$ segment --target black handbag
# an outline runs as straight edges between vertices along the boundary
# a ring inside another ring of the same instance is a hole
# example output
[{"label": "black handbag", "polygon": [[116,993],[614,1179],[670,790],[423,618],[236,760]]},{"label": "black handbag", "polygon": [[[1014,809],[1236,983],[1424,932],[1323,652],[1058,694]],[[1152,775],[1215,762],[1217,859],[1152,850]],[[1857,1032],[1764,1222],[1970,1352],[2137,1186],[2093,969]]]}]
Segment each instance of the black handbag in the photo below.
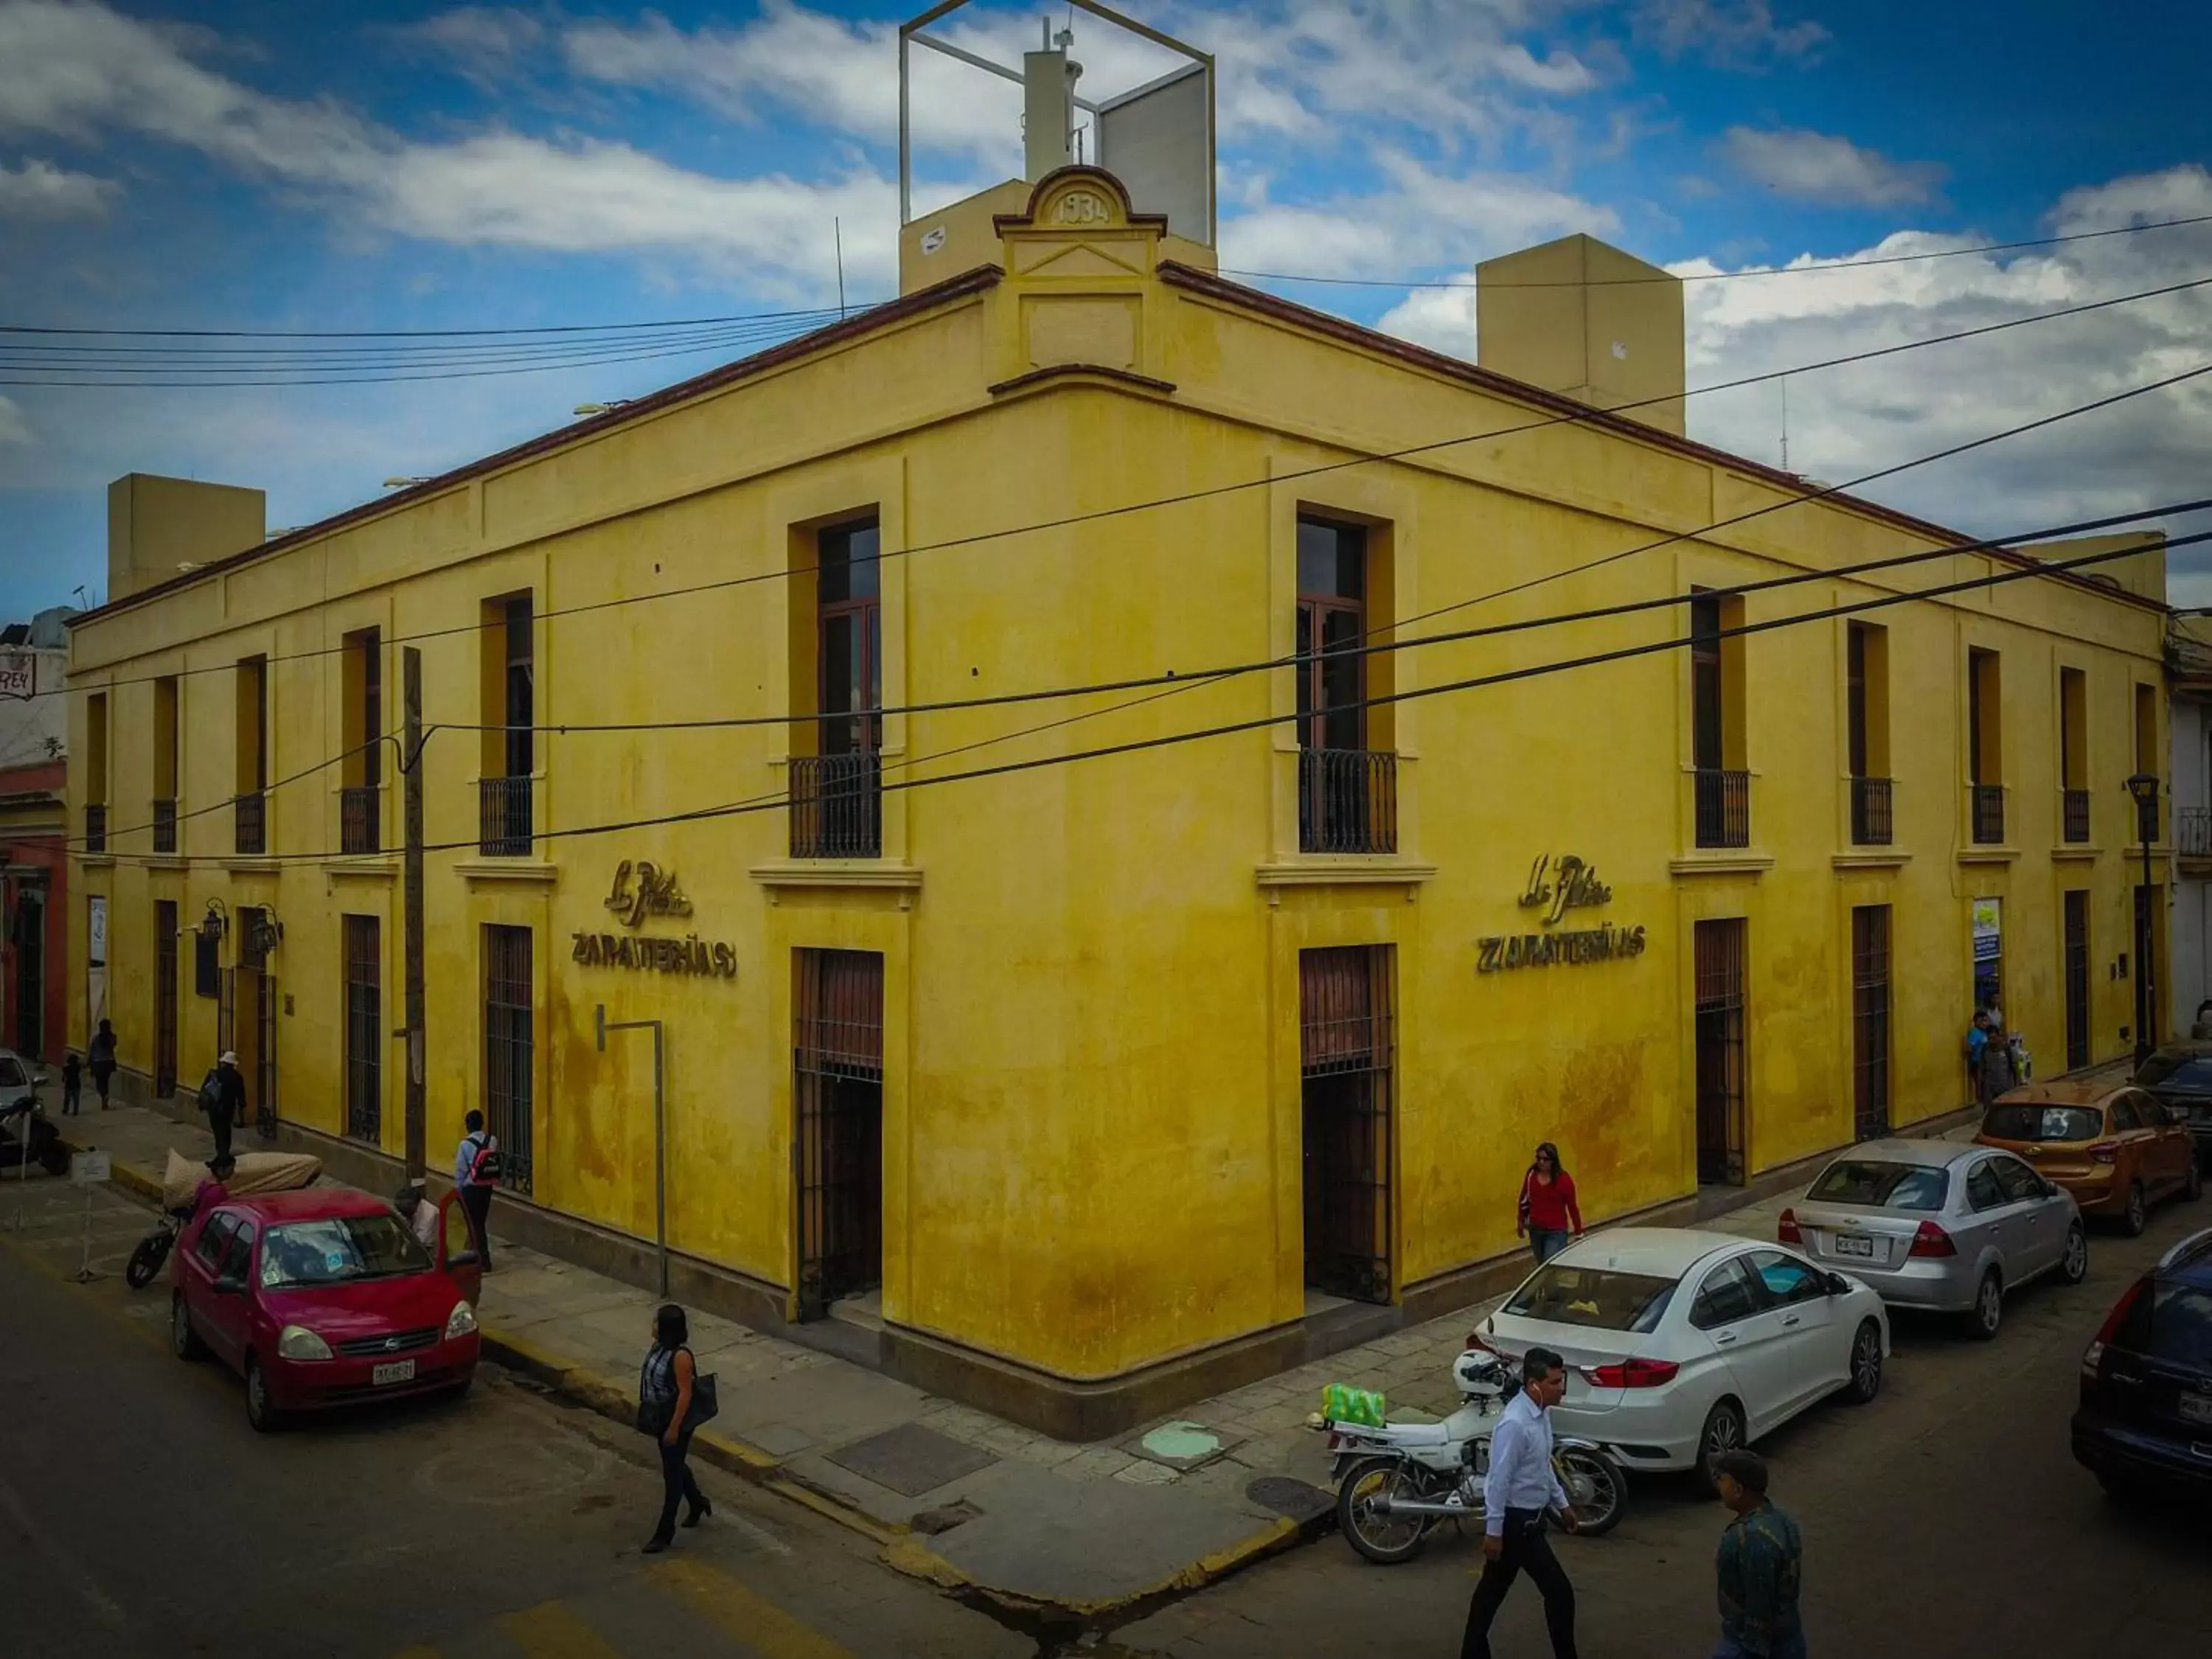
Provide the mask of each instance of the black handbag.
[{"label": "black handbag", "polygon": [[691,1404],[686,1424],[687,1429],[695,1428],[720,1414],[716,1377],[713,1374],[695,1374],[691,1395]]}]

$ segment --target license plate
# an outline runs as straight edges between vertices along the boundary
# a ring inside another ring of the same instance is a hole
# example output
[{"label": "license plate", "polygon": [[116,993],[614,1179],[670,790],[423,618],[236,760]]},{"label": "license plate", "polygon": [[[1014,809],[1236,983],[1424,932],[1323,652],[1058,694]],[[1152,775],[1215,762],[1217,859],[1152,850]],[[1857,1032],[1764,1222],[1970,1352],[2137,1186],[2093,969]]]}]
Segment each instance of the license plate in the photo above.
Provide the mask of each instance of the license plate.
[{"label": "license plate", "polygon": [[378,1386],[411,1381],[416,1374],[416,1363],[412,1358],[378,1364],[372,1368],[372,1385]]},{"label": "license plate", "polygon": [[1833,1251],[1837,1255],[1872,1258],[1875,1255],[1875,1242],[1872,1238],[1839,1234],[1833,1238]]},{"label": "license plate", "polygon": [[2185,1395],[2179,1398],[2179,1411],[2182,1420],[2202,1424],[2212,1425],[2212,1398]]}]

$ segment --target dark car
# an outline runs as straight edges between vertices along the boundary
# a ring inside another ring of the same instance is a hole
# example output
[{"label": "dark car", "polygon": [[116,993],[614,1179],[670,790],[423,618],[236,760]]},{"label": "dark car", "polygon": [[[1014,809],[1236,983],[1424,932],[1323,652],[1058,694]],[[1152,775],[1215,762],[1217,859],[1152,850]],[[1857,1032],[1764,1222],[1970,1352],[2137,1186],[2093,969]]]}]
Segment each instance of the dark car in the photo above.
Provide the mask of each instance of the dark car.
[{"label": "dark car", "polygon": [[2172,1042],[2157,1049],[2138,1068],[2132,1081],[2164,1103],[2191,1132],[2199,1167],[2212,1171],[2212,1042]]},{"label": "dark car", "polygon": [[2212,1490],[2212,1230],[2180,1242],[2124,1292],[2086,1351],[2081,1362],[2079,1406],[2072,1424],[2073,1455],[2116,1495],[2148,1484],[2184,1485]]}]

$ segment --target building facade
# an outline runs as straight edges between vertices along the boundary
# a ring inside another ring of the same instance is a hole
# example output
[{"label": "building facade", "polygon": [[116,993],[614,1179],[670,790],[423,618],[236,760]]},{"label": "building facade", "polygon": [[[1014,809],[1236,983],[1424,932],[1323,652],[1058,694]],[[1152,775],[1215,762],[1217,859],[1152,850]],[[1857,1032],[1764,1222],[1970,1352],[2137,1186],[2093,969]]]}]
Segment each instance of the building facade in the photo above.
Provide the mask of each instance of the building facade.
[{"label": "building facade", "polygon": [[[1168,1399],[1279,1363],[1348,1303],[1431,1309],[1513,1242],[1515,1194],[1534,1141],[1558,1142],[1592,1220],[1642,1213],[1960,1107],[1969,1012],[1996,1000],[2045,1074],[2128,1048],[2128,772],[2163,750],[2158,550],[2093,580],[1994,552],[1840,574],[1966,538],[1685,440],[1679,434],[1223,282],[1097,169],[1067,168],[989,224],[995,258],[831,328],[110,605],[75,628],[73,737],[103,751],[109,824],[70,922],[106,907],[108,992],[127,1063],[165,1090],[234,1045],[271,1124],[392,1154],[401,1147],[400,644],[421,651],[428,884],[426,1065],[434,1149],[481,1106],[506,1144],[511,1202],[651,1239],[660,1167],[671,1249],[788,1319],[862,1304],[890,1370],[1064,1431],[1102,1432]],[[665,1146],[656,1148],[653,1042],[600,1023],[661,1022]],[[1961,592],[1743,632],[1966,579]]]},{"label": "building facade", "polygon": [[2170,914],[2172,940],[2170,996],[2166,1000],[2158,1036],[2187,1038],[2198,1023],[2197,1011],[2212,994],[2212,635],[2201,618],[2182,618],[2174,623],[2168,640],[2172,836],[2176,863]]},{"label": "building facade", "polygon": [[67,608],[57,608],[0,629],[0,1044],[32,1060],[60,1062],[70,1012],[68,923],[70,862],[66,842]]}]

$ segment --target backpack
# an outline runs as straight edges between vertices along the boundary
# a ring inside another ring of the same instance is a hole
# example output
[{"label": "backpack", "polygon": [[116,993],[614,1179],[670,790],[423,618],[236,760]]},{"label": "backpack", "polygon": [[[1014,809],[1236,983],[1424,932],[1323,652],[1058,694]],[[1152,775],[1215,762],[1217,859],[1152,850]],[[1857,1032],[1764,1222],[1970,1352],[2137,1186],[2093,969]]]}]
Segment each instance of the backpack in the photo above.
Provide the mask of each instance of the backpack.
[{"label": "backpack", "polygon": [[500,1151],[487,1134],[469,1135],[468,1139],[476,1143],[477,1150],[471,1162],[469,1177],[471,1185],[495,1185],[501,1177],[502,1166]]},{"label": "backpack", "polygon": [[222,1110],[225,1103],[219,1067],[211,1067],[205,1076],[198,1093],[198,1101],[203,1112],[213,1114]]}]

